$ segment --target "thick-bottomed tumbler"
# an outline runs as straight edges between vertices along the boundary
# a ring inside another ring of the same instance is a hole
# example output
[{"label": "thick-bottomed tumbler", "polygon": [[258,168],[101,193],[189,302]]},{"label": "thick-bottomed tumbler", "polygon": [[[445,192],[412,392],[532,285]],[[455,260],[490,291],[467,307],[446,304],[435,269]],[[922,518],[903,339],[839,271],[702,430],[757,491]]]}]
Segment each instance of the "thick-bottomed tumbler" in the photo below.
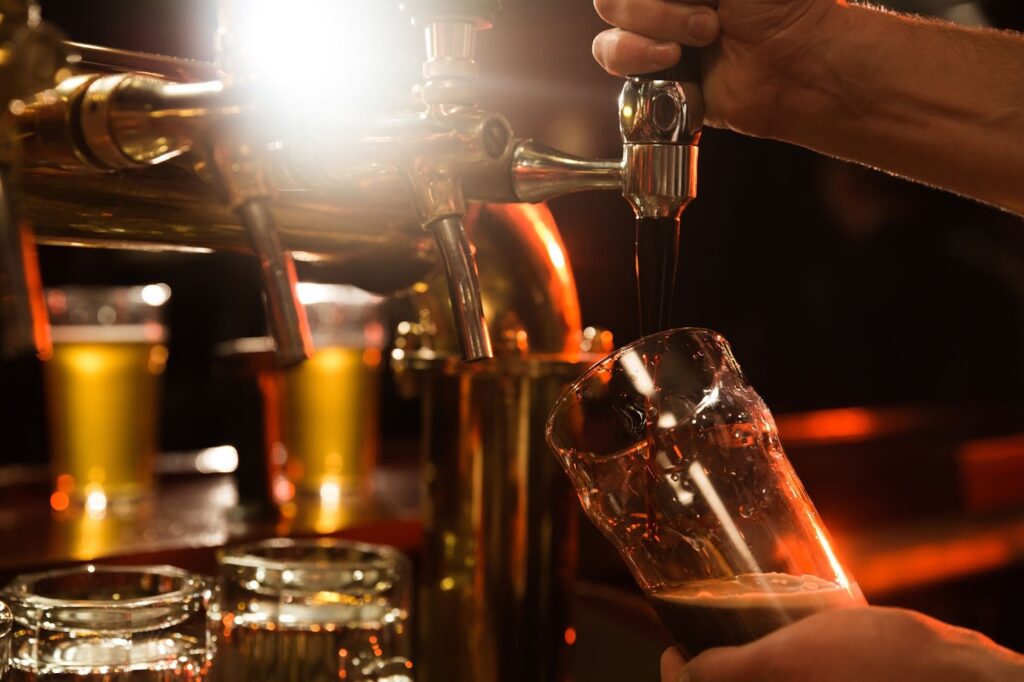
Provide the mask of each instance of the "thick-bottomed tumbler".
[{"label": "thick-bottomed tumbler", "polygon": [[408,624],[410,573],[408,560],[396,550],[387,547],[332,540],[275,539],[226,549],[220,553],[220,611],[216,628],[217,654],[213,677],[220,682],[329,682],[339,680],[386,680],[396,682],[411,679]]},{"label": "thick-bottomed tumbler", "polygon": [[614,544],[680,647],[691,657],[710,647],[745,643],[819,610],[864,603],[859,589],[837,558],[824,526],[784,454],[772,416],[763,401],[745,379],[723,336],[705,329],[678,329],[646,337],[622,348],[592,367],[561,396],[548,421],[547,438],[574,484],[587,515]]},{"label": "thick-bottomed tumbler", "polygon": [[211,593],[207,580],[169,566],[124,567],[87,565],[15,578],[2,593],[3,598],[10,606],[14,620],[10,669],[5,680],[19,682],[202,682],[212,657],[207,614]]}]

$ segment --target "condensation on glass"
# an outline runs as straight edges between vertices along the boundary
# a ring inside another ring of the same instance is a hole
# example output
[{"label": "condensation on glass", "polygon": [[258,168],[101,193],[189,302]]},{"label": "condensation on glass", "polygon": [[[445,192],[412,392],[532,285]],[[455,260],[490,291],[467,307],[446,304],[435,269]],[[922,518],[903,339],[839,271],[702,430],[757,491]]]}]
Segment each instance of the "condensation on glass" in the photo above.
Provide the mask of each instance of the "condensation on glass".
[{"label": "condensation on glass", "polygon": [[646,337],[613,353],[585,373],[558,401],[548,421],[547,438],[573,483],[586,514],[614,544],[680,646],[691,656],[713,646],[744,643],[817,610],[864,603],[858,587],[837,557],[828,534],[783,451],[771,413],[744,376],[724,337],[705,329],[680,329]]}]

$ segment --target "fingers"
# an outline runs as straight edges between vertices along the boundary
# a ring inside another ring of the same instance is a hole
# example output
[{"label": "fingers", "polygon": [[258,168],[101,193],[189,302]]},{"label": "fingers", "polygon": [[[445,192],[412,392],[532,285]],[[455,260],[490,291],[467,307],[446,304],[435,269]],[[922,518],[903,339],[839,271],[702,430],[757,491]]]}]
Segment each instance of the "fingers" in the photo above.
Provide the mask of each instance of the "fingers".
[{"label": "fingers", "polygon": [[720,27],[717,15],[713,8],[701,4],[683,3],[670,0],[594,0],[595,7],[599,15],[610,24],[624,30],[657,39],[676,42],[686,46],[702,47],[711,43],[718,37]]},{"label": "fingers", "polygon": [[659,41],[618,29],[611,29],[603,32],[596,37],[593,44],[593,53],[596,60],[611,74],[621,76],[644,73],[667,68],[676,63],[681,57],[681,47],[676,43]]},{"label": "fingers", "polygon": [[661,682],[680,682],[684,671],[685,663],[683,657],[675,647],[671,647],[664,652],[661,658],[660,666],[661,678]]}]

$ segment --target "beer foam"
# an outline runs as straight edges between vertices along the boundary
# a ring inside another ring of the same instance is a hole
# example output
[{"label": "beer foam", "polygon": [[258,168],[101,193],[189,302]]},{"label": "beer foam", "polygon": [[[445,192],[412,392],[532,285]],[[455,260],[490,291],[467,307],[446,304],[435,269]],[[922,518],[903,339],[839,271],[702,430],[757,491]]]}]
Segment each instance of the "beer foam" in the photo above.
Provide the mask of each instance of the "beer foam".
[{"label": "beer foam", "polygon": [[160,343],[164,341],[166,336],[166,330],[161,324],[144,324],[100,325],[54,325],[50,328],[53,343],[101,344],[99,343]]},{"label": "beer foam", "polygon": [[651,594],[652,598],[665,602],[688,606],[701,606],[717,608],[741,609],[774,607],[782,603],[788,609],[799,609],[822,610],[863,604],[860,588],[854,583],[845,588],[833,582],[812,575],[796,576],[779,573],[746,574],[730,578],[701,580],[663,588]]}]

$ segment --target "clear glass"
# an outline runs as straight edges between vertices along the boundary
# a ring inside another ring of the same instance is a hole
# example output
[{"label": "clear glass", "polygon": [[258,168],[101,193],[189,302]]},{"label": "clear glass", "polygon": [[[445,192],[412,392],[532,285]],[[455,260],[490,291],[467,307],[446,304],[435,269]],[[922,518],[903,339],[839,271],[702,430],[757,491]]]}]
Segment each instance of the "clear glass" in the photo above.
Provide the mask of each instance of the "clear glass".
[{"label": "clear glass", "polygon": [[368,500],[372,494],[372,483],[379,451],[379,388],[384,329],[380,319],[381,298],[351,286],[301,283],[297,290],[308,317],[316,351],[312,357],[300,365],[264,375],[261,386],[266,403],[274,411],[278,445],[271,452],[272,494],[286,517],[308,513],[320,533],[336,530],[343,511]]},{"label": "clear glass", "polygon": [[157,447],[159,378],[167,361],[166,331],[162,323],[162,307],[171,294],[165,285],[107,288],[71,287],[46,291],[53,338],[53,352],[43,365],[50,432],[53,485],[50,505],[57,511],[84,506],[88,512],[103,513],[107,506],[143,498],[152,490]]},{"label": "clear glass", "polygon": [[276,539],[223,550],[219,555],[220,610],[216,628],[217,645],[214,678],[222,682],[250,682],[257,679],[304,682],[326,682],[339,680],[411,680],[410,643],[409,635],[410,565],[402,553],[387,547],[332,540],[304,540]]},{"label": "clear glass", "polygon": [[11,648],[11,639],[12,619],[10,611],[4,603],[0,601],[0,680],[7,680],[5,676],[8,668]]},{"label": "clear glass", "polygon": [[548,421],[547,439],[573,482],[587,515],[612,541],[680,647],[691,657],[712,646],[741,644],[818,610],[865,603],[859,589],[837,558],[825,528],[784,453],[771,412],[744,377],[724,337],[709,330],[687,328],[649,336],[619,350],[592,367],[560,397]]},{"label": "clear glass", "polygon": [[122,567],[90,565],[18,577],[7,586],[2,594],[12,610],[14,623],[8,682],[201,682],[207,672],[212,655],[208,625],[209,583],[203,578],[169,566]]}]

